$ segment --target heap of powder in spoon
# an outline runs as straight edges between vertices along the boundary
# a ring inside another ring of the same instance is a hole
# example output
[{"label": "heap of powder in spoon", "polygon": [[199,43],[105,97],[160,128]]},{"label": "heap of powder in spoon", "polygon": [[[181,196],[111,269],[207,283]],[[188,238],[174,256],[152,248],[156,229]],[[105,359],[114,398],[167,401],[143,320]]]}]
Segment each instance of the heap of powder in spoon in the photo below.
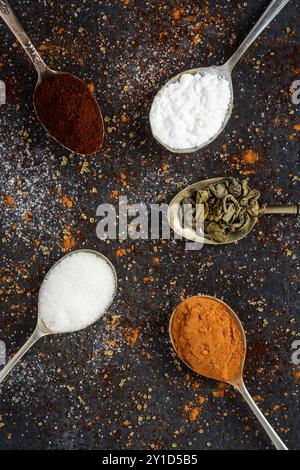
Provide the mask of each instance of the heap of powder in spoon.
[{"label": "heap of powder in spoon", "polygon": [[106,311],[113,299],[116,287],[114,272],[106,260],[91,252],[75,252],[72,255],[62,259],[50,272],[43,284],[39,296],[39,311],[40,317],[44,324],[54,333],[61,333],[80,330],[95,322]]},{"label": "heap of powder in spoon", "polygon": [[231,381],[238,377],[242,371],[245,353],[245,349],[244,340],[241,329],[226,306],[216,299],[205,297],[193,297],[181,303],[175,310],[171,326],[172,336],[174,343],[175,349],[179,357],[195,371],[200,374],[209,378],[221,381]]},{"label": "heap of powder in spoon", "polygon": [[187,73],[182,75],[178,81],[165,87],[156,97],[151,108],[150,119],[153,136],[164,145],[172,149],[183,150],[193,149],[209,142],[212,138],[218,134],[224,123],[228,112],[231,101],[231,90],[229,82],[225,77],[210,73],[200,74],[195,74]]},{"label": "heap of powder in spoon", "polygon": [[34,103],[37,115],[39,119],[50,135],[67,148],[76,153],[87,155],[95,153],[102,146],[104,130],[102,116],[98,105],[88,86],[76,77],[67,73],[54,74],[43,80],[37,87],[34,94]]}]

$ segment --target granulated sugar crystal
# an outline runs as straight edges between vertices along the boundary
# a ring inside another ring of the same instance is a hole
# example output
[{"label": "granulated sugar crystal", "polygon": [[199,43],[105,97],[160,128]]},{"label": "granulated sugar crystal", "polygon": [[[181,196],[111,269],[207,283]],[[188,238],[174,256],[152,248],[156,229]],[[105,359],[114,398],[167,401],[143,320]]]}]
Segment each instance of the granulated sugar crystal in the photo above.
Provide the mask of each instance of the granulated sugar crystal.
[{"label": "granulated sugar crystal", "polygon": [[39,316],[46,326],[52,331],[56,333],[61,333],[81,330],[94,323],[106,310],[113,299],[116,287],[114,272],[108,262],[91,252],[74,252],[56,265],[46,278],[42,285],[39,296]]},{"label": "granulated sugar crystal", "polygon": [[176,82],[167,86],[158,94],[153,103],[150,114],[150,120],[153,136],[163,144],[168,147],[175,150],[184,150],[193,149],[201,146],[208,142],[215,136],[217,136],[223,125],[230,107],[231,99],[231,89],[229,81],[225,77],[212,73],[199,73],[194,75],[190,73],[186,73]]}]

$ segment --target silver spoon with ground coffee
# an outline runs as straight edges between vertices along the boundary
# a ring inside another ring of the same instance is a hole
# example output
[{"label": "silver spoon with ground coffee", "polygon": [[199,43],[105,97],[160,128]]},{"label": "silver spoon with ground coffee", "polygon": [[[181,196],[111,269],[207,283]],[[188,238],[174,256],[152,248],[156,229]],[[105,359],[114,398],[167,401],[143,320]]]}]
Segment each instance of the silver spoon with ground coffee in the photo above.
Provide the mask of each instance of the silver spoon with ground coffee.
[{"label": "silver spoon with ground coffee", "polygon": [[[167,82],[158,93],[154,99],[150,113],[150,123],[153,136],[160,144],[173,153],[193,153],[205,147],[215,140],[224,130],[231,116],[233,108],[233,95],[232,73],[235,66],[247,50],[262,32],[280,12],[289,0],[273,0],[246,38],[233,55],[224,65],[198,68],[182,72]],[[208,83],[202,83],[206,76]],[[226,104],[223,99],[226,94]]]},{"label": "silver spoon with ground coffee", "polygon": [[98,151],[103,144],[104,136],[104,124],[100,108],[92,92],[84,82],[72,74],[55,71],[49,68],[45,63],[18,21],[7,0],[0,0],[0,15],[18,40],[33,63],[38,75],[38,79],[34,94],[34,107],[39,120],[50,136],[70,151],[83,155],[91,155]]},{"label": "silver spoon with ground coffee", "polygon": [[177,194],[171,202],[168,209],[168,221],[174,232],[182,238],[203,244],[222,245],[237,242],[247,236],[256,225],[260,217],[270,214],[298,216],[300,212],[300,203],[288,205],[271,206],[259,205],[260,192],[250,187],[248,178],[240,181],[232,177],[222,177],[200,181],[189,186]]}]

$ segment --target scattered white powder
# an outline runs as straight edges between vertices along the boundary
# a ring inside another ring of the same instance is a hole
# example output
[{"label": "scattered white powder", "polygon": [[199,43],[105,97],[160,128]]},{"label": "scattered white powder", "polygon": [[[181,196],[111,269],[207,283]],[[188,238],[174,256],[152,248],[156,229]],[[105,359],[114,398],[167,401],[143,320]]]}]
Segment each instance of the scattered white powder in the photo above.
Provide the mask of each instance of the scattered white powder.
[{"label": "scattered white powder", "polygon": [[197,74],[195,75],[188,73],[182,75],[178,81],[164,88],[160,94],[158,94],[153,103],[150,115],[150,121],[153,135],[165,145],[175,150],[193,149],[204,144],[218,134],[224,123],[231,101],[231,88],[228,80],[224,77],[211,73]]},{"label": "scattered white powder", "polygon": [[39,313],[40,317],[46,326],[52,331],[56,333],[62,333],[81,330],[94,323],[105,311],[112,301],[115,291],[116,286],[114,273],[111,267],[106,261],[95,254],[87,252],[75,252],[62,260],[50,273],[42,285],[39,296]]}]

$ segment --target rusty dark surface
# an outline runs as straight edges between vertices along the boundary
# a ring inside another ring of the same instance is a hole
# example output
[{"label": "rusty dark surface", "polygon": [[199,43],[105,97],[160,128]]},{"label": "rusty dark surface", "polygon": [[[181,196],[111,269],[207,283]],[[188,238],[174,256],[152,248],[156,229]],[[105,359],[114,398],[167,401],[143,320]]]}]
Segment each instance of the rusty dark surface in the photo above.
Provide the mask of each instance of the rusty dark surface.
[{"label": "rusty dark surface", "polygon": [[[11,1],[24,27],[47,62],[54,68],[73,72],[94,86],[106,120],[106,141],[101,153],[85,159],[69,154],[45,135],[34,114],[32,100],[36,77],[34,69],[6,26],[0,22],[0,77],[7,85],[7,102],[0,110],[1,201],[3,281],[1,287],[0,339],[6,343],[8,357],[18,350],[33,330],[36,321],[38,288],[47,270],[68,250],[86,247],[102,251],[115,264],[119,279],[119,292],[115,303],[102,321],[82,333],[42,339],[1,386],[0,413],[0,449],[271,449],[270,442],[242,399],[232,389],[196,376],[174,359],[168,337],[168,321],[172,311],[181,299],[200,293],[214,295],[226,301],[239,315],[246,329],[249,348],[244,379],[250,392],[289,448],[300,449],[299,394],[300,369],[292,363],[293,342],[299,338],[300,281],[299,276],[299,220],[289,217],[266,216],[251,235],[237,245],[219,248],[206,247],[196,252],[186,252],[184,241],[100,241],[96,235],[96,207],[105,201],[117,205],[119,195],[127,196],[130,202],[167,203],[181,188],[198,180],[225,175],[250,175],[251,185],[261,190],[264,202],[277,204],[300,200],[299,190],[300,110],[292,101],[291,84],[300,77],[300,3],[292,0],[252,47],[234,72],[235,112],[225,132],[209,147],[193,155],[173,155],[158,145],[151,136],[148,119],[151,102],[161,85],[177,72],[200,65],[220,64],[228,58],[263,11],[269,1],[144,1],[130,0],[61,2],[55,1]],[[255,152],[255,163],[249,163],[249,150]],[[201,409],[197,419],[192,421],[194,407]]]}]

